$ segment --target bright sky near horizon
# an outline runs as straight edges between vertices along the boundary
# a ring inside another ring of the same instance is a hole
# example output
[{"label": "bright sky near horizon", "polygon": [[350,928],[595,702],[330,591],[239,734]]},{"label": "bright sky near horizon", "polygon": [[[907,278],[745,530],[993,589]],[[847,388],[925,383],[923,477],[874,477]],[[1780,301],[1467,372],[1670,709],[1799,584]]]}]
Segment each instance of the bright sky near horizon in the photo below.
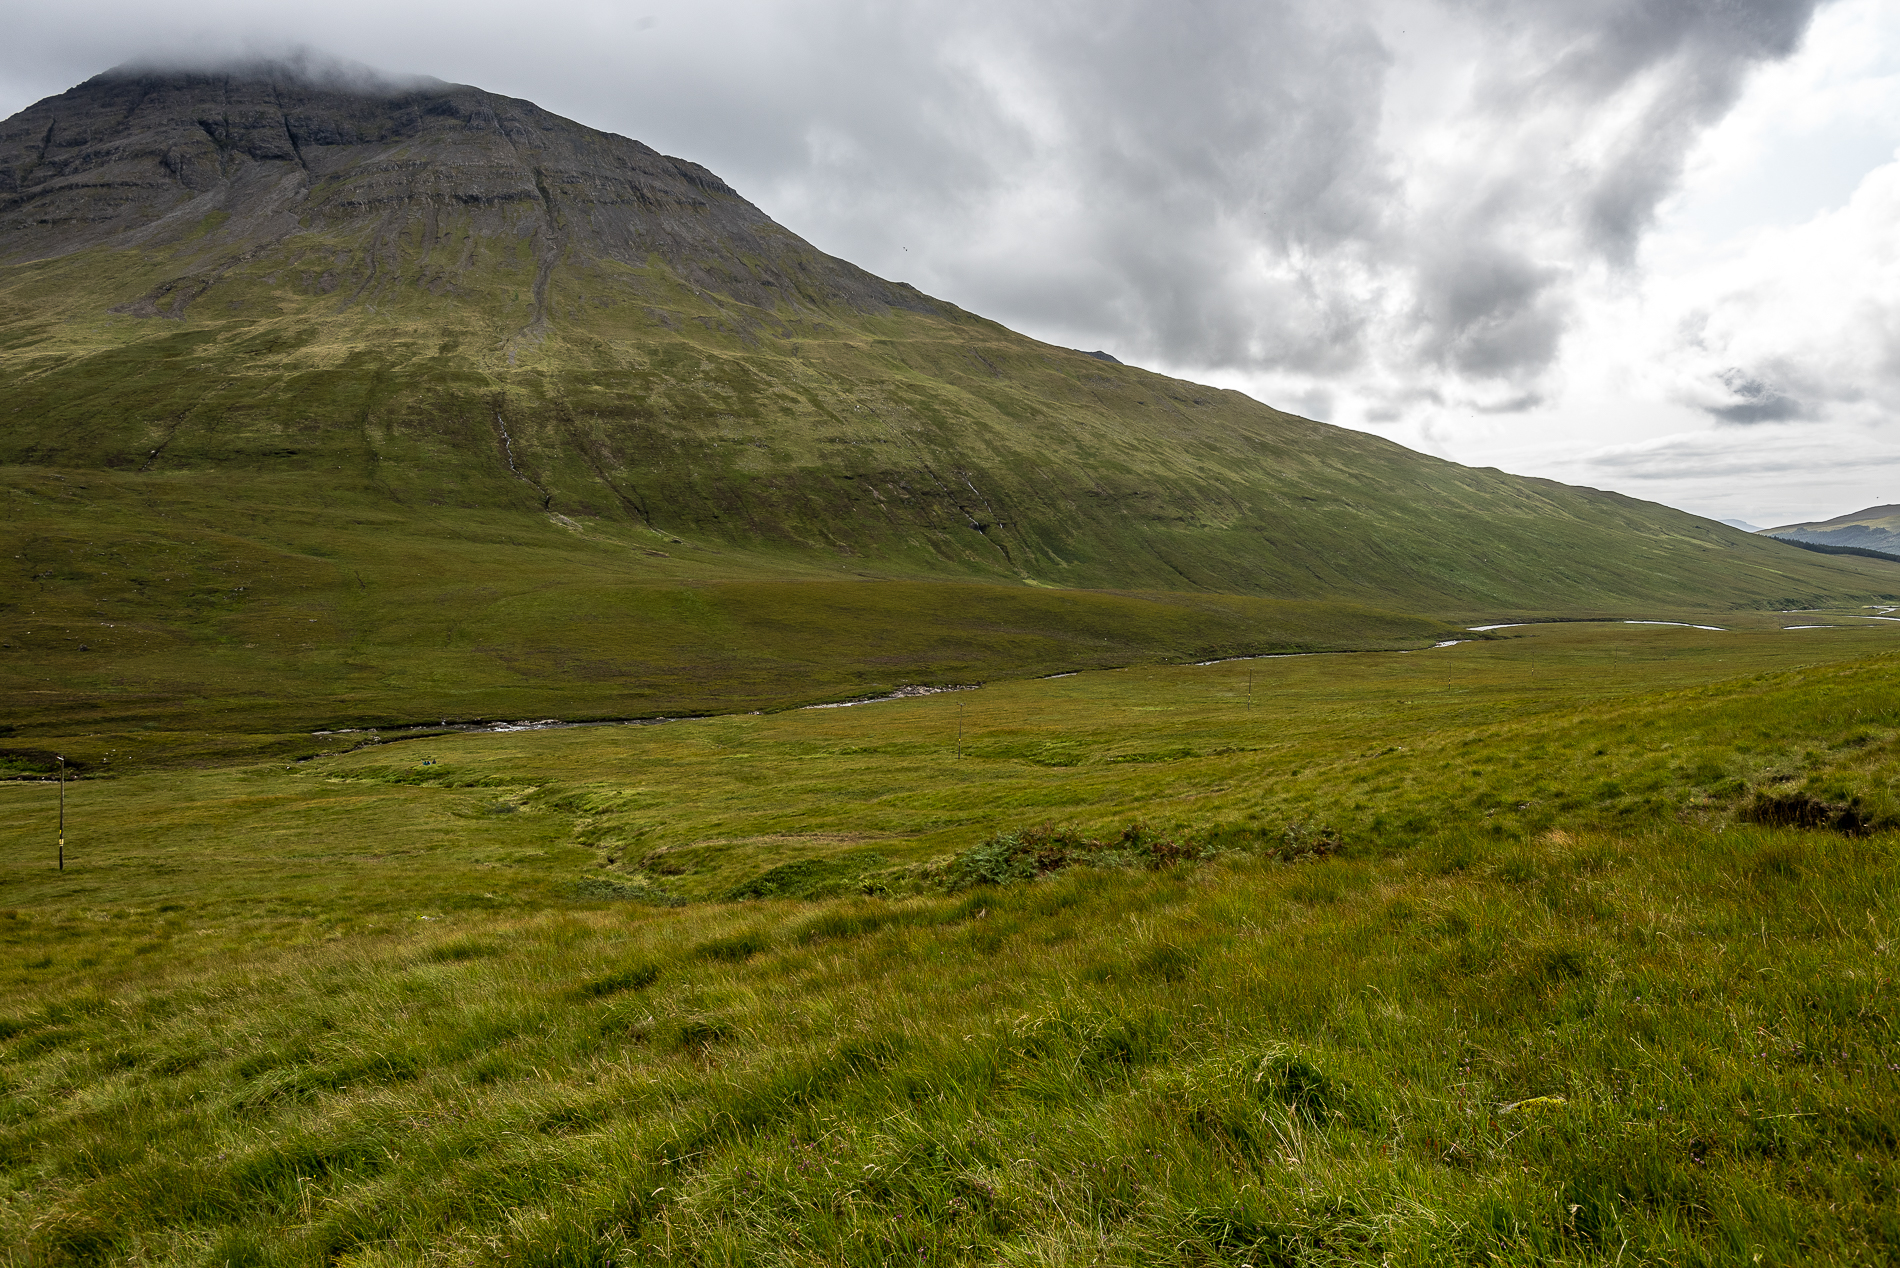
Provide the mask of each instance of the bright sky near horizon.
[{"label": "bright sky near horizon", "polygon": [[488,87],[706,164],[771,215],[824,249],[1043,339],[1250,393],[1265,401],[1467,463],[1602,487],[1767,527],[1900,500],[1900,5],[1882,0],[1052,0],[696,0],[545,0],[529,9],[487,0],[341,0],[302,9],[233,0],[96,0],[82,7],[0,0],[0,117],[127,60],[200,61],[297,49]]}]

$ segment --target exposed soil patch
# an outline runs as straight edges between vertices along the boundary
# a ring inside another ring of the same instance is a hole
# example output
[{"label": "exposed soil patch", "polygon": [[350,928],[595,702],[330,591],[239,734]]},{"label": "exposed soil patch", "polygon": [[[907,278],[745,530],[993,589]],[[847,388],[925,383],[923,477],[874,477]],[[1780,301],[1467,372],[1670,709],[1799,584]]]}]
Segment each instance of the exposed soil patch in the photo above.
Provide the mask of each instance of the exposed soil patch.
[{"label": "exposed soil patch", "polygon": [[1780,793],[1758,792],[1753,802],[1741,811],[1743,821],[1767,826],[1829,829],[1850,836],[1865,836],[1882,825],[1861,809],[1857,797],[1845,803],[1828,802],[1804,792],[1792,791]]}]

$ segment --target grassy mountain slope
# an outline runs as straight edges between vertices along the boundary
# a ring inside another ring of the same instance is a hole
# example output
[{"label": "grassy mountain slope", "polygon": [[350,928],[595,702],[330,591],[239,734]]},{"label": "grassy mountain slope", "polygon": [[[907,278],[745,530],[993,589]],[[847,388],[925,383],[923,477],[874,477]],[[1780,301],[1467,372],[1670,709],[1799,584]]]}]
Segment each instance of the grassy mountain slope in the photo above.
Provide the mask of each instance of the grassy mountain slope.
[{"label": "grassy mountain slope", "polygon": [[357,721],[554,713],[600,715],[746,707],[929,681],[1218,652],[1422,642],[1439,627],[1410,617],[1803,606],[1900,594],[1900,569],[1877,561],[1816,556],[1619,495],[1460,467],[1214,390],[1044,345],[813,250],[699,167],[478,89],[430,83],[336,90],[269,67],[248,75],[105,75],[0,124],[0,473],[9,513],[0,532],[0,666],[17,726],[44,736],[48,717],[221,735],[240,717],[261,733]]},{"label": "grassy mountain slope", "polygon": [[548,270],[549,331],[532,341],[509,342],[508,329],[528,315],[500,260],[474,263],[448,297],[392,280],[368,313],[298,289],[311,258],[363,260],[363,243],[311,233],[230,267],[178,323],[109,313],[110,307],[204,256],[195,243],[151,263],[108,250],[15,267],[0,312],[16,393],[1,459],[145,474],[212,475],[237,498],[262,477],[421,516],[440,506],[547,512],[638,527],[695,543],[933,575],[986,577],[1072,586],[1210,590],[1467,611],[1556,609],[1671,600],[1712,604],[1783,604],[1891,588],[1884,575],[1820,561],[1681,513],[1612,494],[1458,467],[1367,436],[1288,416],[1247,399],[1037,344],[960,312],[767,312],[697,292],[666,268],[571,262]]},{"label": "grassy mountain slope", "polygon": [[623,526],[555,522],[540,513],[441,508],[419,518],[367,502],[320,505],[293,481],[282,500],[235,505],[199,479],[18,470],[1,485],[16,556],[0,562],[7,604],[0,616],[0,679],[14,736],[0,745],[45,750],[30,764],[44,768],[52,745],[82,761],[193,757],[265,746],[302,755],[318,749],[311,730],[482,718],[625,717],[755,709],[880,692],[911,683],[967,682],[1147,660],[1303,649],[1422,646],[1449,633],[1444,622],[1343,603],[1225,595],[1051,590],[976,581],[926,583],[900,576],[868,577],[800,560],[691,549]]}]

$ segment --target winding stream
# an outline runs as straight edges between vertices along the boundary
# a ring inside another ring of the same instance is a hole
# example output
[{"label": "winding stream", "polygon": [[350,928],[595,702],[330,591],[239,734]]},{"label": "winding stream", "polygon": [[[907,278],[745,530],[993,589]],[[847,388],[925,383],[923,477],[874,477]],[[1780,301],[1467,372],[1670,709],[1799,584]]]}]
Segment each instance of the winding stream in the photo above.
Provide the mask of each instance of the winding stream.
[{"label": "winding stream", "polygon": [[[444,721],[437,725],[419,725],[384,730],[376,728],[348,728],[310,732],[314,737],[363,736],[367,738],[356,747],[449,735],[513,733],[527,731],[616,726],[651,726],[727,715],[704,714],[667,717],[573,721],[554,719],[460,723]],[[957,684],[941,686],[908,685],[883,694],[795,707],[792,711],[835,709],[979,689],[983,684]],[[1408,654],[1415,650],[1439,650],[1478,641],[1465,639],[1449,639],[1436,642],[1430,649],[1401,649],[1395,652],[1360,650],[1257,654],[1193,662],[1190,667],[1205,667],[1244,661],[1340,655]],[[1729,633],[1728,628],[1677,621],[1624,619],[1595,622],[1542,621],[1500,623],[1465,627],[1475,633],[1543,625],[1576,624],[1619,624],[1670,627]],[[1782,625],[1783,630],[1856,628],[1829,624]],[[1900,623],[1900,617],[1870,614],[1860,619]],[[1043,680],[1072,677],[1084,671],[1069,671],[1043,676]],[[508,442],[506,427],[502,425],[504,445]],[[1896,610],[1892,607],[1880,607],[1882,613]],[[514,466],[510,447],[509,466]]]}]

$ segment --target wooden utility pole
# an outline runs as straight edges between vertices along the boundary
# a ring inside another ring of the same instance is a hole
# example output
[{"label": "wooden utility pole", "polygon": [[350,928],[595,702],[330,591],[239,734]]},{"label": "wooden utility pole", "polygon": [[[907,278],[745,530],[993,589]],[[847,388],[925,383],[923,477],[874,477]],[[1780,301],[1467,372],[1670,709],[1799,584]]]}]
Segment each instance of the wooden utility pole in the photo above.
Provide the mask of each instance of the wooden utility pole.
[{"label": "wooden utility pole", "polygon": [[1247,706],[1249,710],[1253,707],[1253,688],[1254,668],[1250,662],[1248,668],[1247,693]]},{"label": "wooden utility pole", "polygon": [[63,755],[57,758],[59,765],[59,820],[58,843],[58,870],[63,871],[64,841],[65,834],[64,827],[64,774],[66,765]]},{"label": "wooden utility pole", "polygon": [[960,700],[956,703],[958,708],[957,723],[956,759],[960,761],[961,753],[961,745],[963,734],[964,702]]}]

